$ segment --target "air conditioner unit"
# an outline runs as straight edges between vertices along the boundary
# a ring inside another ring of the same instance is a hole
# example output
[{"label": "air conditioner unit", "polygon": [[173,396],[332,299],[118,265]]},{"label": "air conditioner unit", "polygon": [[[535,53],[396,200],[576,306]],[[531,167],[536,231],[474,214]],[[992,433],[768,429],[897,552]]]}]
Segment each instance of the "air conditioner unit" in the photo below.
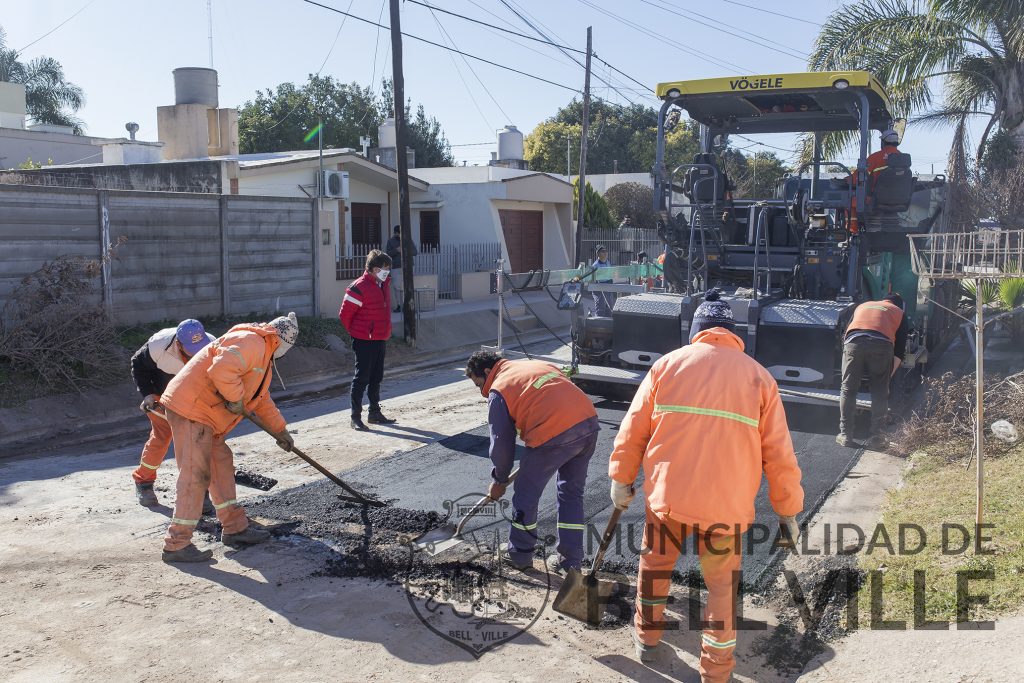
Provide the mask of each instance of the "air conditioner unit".
[{"label": "air conditioner unit", "polygon": [[320,196],[327,198],[338,199],[349,199],[349,174],[347,171],[323,170],[321,180]]}]

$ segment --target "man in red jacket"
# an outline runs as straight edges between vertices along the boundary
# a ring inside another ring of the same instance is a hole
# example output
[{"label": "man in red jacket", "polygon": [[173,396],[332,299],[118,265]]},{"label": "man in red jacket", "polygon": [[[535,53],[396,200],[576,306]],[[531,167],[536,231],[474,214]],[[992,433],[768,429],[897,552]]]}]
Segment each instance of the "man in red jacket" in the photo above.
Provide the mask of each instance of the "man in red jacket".
[{"label": "man in red jacket", "polygon": [[396,421],[383,416],[380,405],[380,386],[383,378],[386,344],[392,333],[390,275],[392,262],[390,256],[379,250],[372,250],[367,256],[364,274],[347,287],[339,314],[340,321],[352,338],[352,347],[355,354],[355,370],[350,392],[351,404],[351,427],[359,431],[370,431],[361,418],[363,393],[367,391],[370,404],[368,420],[371,424],[391,424]]}]

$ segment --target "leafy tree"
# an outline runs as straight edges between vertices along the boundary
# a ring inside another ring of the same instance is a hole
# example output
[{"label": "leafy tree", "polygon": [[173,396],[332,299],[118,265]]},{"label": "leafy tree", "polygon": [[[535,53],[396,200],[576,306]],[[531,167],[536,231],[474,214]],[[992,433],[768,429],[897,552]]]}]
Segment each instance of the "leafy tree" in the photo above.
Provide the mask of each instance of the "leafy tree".
[{"label": "leafy tree", "polygon": [[[585,201],[583,227],[595,229],[606,228],[614,228],[615,224],[611,216],[608,205],[602,196],[595,191],[588,181],[585,187]],[[574,217],[576,219],[579,195],[579,176],[573,182],[574,195],[573,199]]]},{"label": "leafy tree", "polygon": [[375,132],[382,119],[377,101],[371,91],[355,83],[347,84],[337,82],[331,76],[321,77],[312,75],[304,86],[298,87],[291,83],[280,84],[275,90],[258,91],[254,100],[246,102],[239,111],[240,152],[245,153],[283,151],[317,147],[318,141],[314,138],[306,143],[305,138],[318,124],[321,114],[324,122],[323,139],[324,147],[358,147],[359,136]]},{"label": "leafy tree", "polygon": [[83,89],[66,79],[62,65],[55,59],[43,56],[24,62],[19,60],[20,55],[15,49],[7,47],[5,31],[0,26],[0,81],[26,85],[26,111],[34,122],[72,127],[74,134],[84,133],[84,122],[74,114],[83,106],[85,98]]},{"label": "leafy tree", "polygon": [[653,191],[650,186],[637,183],[629,182],[615,185],[606,191],[604,198],[609,208],[613,222],[620,223],[626,216],[630,217],[633,225],[639,228],[652,229],[656,228],[657,217],[653,208]]},{"label": "leafy tree", "polygon": [[[592,104],[588,141],[587,173],[611,173],[616,170],[621,173],[649,172],[654,164],[656,137],[657,113],[655,109],[641,105],[619,107],[595,100]],[[563,174],[566,170],[566,136],[571,140],[570,159],[571,173],[578,173],[579,144],[582,127],[582,102],[575,99],[539,125],[525,138],[525,155],[534,170]],[[676,164],[691,160],[698,148],[697,125],[688,121],[670,128],[666,135],[666,150],[668,162]]]},{"label": "leafy tree", "polygon": [[[1024,139],[1024,4],[1018,0],[863,0],[840,7],[829,16],[821,30],[808,64],[812,70],[867,69],[885,82],[898,115],[914,116],[918,124],[954,126],[954,139],[949,172],[954,178],[965,175],[967,160],[967,122],[979,115],[988,120],[978,145],[977,158],[982,158],[990,135],[996,126],[1013,136],[1021,149]],[[835,153],[852,135],[832,136],[826,142],[826,152]],[[942,85],[941,105],[936,103],[934,89],[940,76]]]},{"label": "leafy tree", "polygon": [[[745,156],[738,152],[733,152],[733,158],[734,164],[729,166],[730,172],[730,178],[735,188],[734,192],[735,196],[742,198],[762,199],[774,197],[778,187],[789,170],[782,160],[778,158],[774,152],[758,152],[752,157]],[[736,157],[741,158],[737,163]]]},{"label": "leafy tree", "polygon": [[[307,140],[308,134],[315,129],[322,115],[324,147],[359,148],[359,137],[366,135],[376,138],[378,128],[384,119],[393,115],[393,96],[390,82],[385,81],[379,96],[356,83],[341,83],[328,76],[311,75],[308,82],[301,86],[285,82],[273,90],[257,91],[255,98],[242,106],[239,112],[240,151],[244,153],[265,152],[313,148],[319,144],[315,137]],[[412,114],[410,101],[406,106],[409,137],[408,145],[415,149],[417,165],[422,167],[449,166],[454,163],[449,144],[438,120],[427,116],[421,104]]]}]

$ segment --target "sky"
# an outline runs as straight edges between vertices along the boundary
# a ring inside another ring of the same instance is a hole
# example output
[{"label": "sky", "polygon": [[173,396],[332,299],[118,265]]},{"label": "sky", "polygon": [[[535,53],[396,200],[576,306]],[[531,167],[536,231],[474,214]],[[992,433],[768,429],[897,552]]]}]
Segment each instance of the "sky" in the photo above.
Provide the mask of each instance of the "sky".
[{"label": "sky", "polygon": [[[594,53],[620,72],[595,60],[593,93],[619,105],[631,102],[659,105],[652,92],[656,82],[803,71],[821,22],[842,3],[838,1],[722,0],[416,0],[521,33],[538,35],[506,6],[512,6],[555,41],[584,52],[587,26],[593,26]],[[156,108],[174,102],[172,69],[187,66],[210,67],[208,0],[31,0],[0,0],[0,24],[7,33],[8,46],[21,50],[23,60],[45,55],[61,61],[68,79],[84,88],[87,103],[79,112],[89,135],[123,137],[128,120],[140,124],[139,139],[156,140]],[[530,74],[551,84],[457,55],[407,37],[403,45],[406,95],[441,122],[458,163],[483,164],[490,158],[497,130],[510,123],[526,133],[571,100],[583,84],[583,69],[554,46],[509,35],[411,2],[403,2],[401,19],[403,31]],[[380,78],[391,74],[389,32],[300,0],[212,0],[213,65],[218,71],[220,107],[240,106],[258,91],[286,82],[303,83],[312,72],[379,89]],[[931,130],[911,125],[900,148],[912,155],[915,171],[943,173],[952,135],[950,128]],[[323,4],[388,26],[388,0],[317,0]],[[746,152],[773,151],[783,158],[791,156],[792,136],[754,136],[763,145],[747,147]],[[976,123],[975,140],[984,123]],[[734,140],[738,147],[752,143]]]}]

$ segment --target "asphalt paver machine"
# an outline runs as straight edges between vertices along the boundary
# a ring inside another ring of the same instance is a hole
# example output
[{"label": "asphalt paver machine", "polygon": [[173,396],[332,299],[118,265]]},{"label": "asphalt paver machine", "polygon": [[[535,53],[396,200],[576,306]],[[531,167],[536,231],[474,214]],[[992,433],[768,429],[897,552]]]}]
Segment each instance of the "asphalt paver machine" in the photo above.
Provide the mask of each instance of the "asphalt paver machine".
[{"label": "asphalt paver machine", "polygon": [[[655,92],[662,101],[658,119],[654,195],[665,259],[658,287],[619,294],[609,317],[596,316],[580,307],[574,315],[575,380],[597,394],[637,386],[650,365],[663,355],[688,343],[690,321],[707,288],[718,287],[732,308],[747,351],[774,375],[786,400],[820,403],[838,402],[843,335],[857,303],[898,291],[906,302],[913,329],[902,373],[918,369],[951,327],[948,309],[955,308],[956,289],[919,280],[911,270],[907,234],[945,230],[945,184],[943,176],[914,176],[909,154],[891,153],[885,166],[869,177],[867,161],[873,131],[883,131],[896,124],[889,98],[879,81],[866,71],[777,74],[661,83]],[[814,141],[811,159],[795,168],[769,197],[737,197],[720,156],[729,136],[804,132]],[[679,118],[677,108],[700,124],[700,151],[693,159],[669,159],[666,150],[666,133]],[[848,131],[858,150],[855,168],[822,156],[823,136],[835,131]]]}]

